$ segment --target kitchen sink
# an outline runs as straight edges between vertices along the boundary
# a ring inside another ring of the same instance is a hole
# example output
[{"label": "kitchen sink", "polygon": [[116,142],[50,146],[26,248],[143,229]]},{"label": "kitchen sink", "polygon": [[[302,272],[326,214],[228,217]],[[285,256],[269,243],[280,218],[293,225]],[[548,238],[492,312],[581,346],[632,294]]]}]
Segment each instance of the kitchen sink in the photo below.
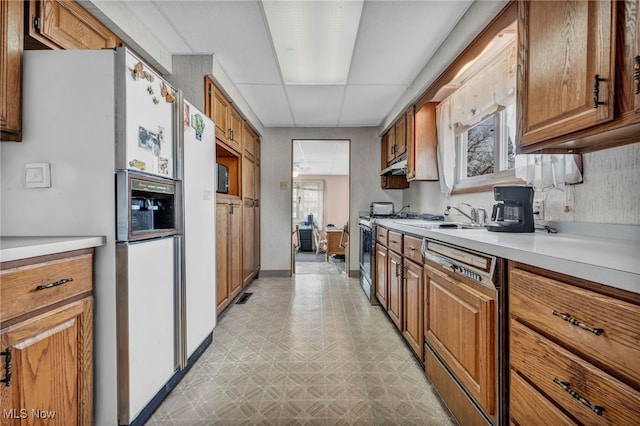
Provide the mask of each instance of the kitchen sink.
[{"label": "kitchen sink", "polygon": [[482,226],[476,225],[466,222],[454,222],[436,221],[432,221],[417,219],[400,219],[398,220],[394,220],[394,224],[395,223],[408,226],[412,226],[425,229],[487,229]]}]

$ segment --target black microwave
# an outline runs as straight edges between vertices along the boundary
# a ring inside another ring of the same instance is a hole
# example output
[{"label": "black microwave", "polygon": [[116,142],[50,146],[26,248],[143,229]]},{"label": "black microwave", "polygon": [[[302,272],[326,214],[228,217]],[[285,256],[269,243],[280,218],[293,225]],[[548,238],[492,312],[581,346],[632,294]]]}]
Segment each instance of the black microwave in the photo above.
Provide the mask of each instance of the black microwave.
[{"label": "black microwave", "polygon": [[220,163],[216,163],[217,167],[217,180],[216,193],[228,193],[229,183],[229,172],[228,167]]}]

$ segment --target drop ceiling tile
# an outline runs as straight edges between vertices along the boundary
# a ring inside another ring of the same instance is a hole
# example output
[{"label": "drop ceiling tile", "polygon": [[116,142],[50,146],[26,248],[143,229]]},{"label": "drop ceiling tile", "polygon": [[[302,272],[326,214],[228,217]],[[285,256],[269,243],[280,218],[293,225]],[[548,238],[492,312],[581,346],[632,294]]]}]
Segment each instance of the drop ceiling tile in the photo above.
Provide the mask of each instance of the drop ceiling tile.
[{"label": "drop ceiling tile", "polygon": [[264,126],[282,127],[293,126],[293,120],[284,88],[280,85],[268,85],[238,84],[236,87],[244,99],[251,107],[254,113],[257,115]]},{"label": "drop ceiling tile", "polygon": [[473,1],[466,0],[454,1],[435,0],[433,1],[369,1],[364,3],[363,16],[351,66],[349,84],[408,84],[412,82]]},{"label": "drop ceiling tile", "polygon": [[187,53],[214,53],[219,63],[235,84],[249,83],[254,84],[281,84],[280,73],[273,52],[268,31],[262,15],[259,2],[255,1],[162,1],[156,3],[165,15],[169,16],[174,26],[181,37],[189,41],[192,51]]},{"label": "drop ceiling tile", "polygon": [[321,126],[326,127],[335,127],[338,125],[339,113],[341,107],[344,91],[344,86],[325,85],[321,86],[305,85],[287,85],[286,90],[296,126],[307,127]]},{"label": "drop ceiling tile", "polygon": [[376,126],[380,124],[390,109],[397,101],[405,91],[408,86],[400,85],[348,85],[345,91],[344,100],[339,121],[339,126]]}]

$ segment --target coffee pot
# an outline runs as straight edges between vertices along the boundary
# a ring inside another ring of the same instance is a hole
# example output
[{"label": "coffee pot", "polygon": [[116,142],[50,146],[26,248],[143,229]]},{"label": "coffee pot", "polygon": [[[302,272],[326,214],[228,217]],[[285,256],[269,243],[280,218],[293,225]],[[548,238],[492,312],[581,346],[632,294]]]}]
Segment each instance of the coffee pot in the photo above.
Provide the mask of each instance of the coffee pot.
[{"label": "coffee pot", "polygon": [[496,185],[493,187],[494,195],[494,199],[499,202],[493,206],[491,218],[491,223],[486,226],[489,231],[500,232],[523,233],[534,232],[535,223],[533,213],[533,203],[534,191],[532,185]]}]

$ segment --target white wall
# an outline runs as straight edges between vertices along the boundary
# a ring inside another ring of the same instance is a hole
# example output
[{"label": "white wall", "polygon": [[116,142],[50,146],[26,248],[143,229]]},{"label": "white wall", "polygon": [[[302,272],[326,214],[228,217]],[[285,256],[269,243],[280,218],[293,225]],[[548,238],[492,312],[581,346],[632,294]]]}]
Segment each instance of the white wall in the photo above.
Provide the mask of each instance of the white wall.
[{"label": "white wall", "polygon": [[[636,144],[589,153],[583,155],[584,171],[584,183],[572,186],[565,193],[554,189],[547,194],[545,206],[545,220],[559,222],[575,222],[640,225],[640,142]],[[494,201],[492,192],[486,192],[453,196],[448,200],[440,191],[439,182],[414,182],[404,191],[403,198],[405,204],[411,204],[411,211],[442,214],[447,204],[456,205],[462,202],[466,202],[476,207],[484,207],[490,213]],[[569,212],[564,212],[567,205]]]},{"label": "white wall", "polygon": [[[398,210],[402,205],[402,190],[383,190],[380,186],[379,168],[381,141],[376,128],[266,128],[262,141],[261,172],[261,269],[267,273],[290,274],[291,264],[291,193],[292,139],[337,139],[350,140],[350,197],[349,210],[350,238],[353,243],[350,246],[350,271],[358,271],[358,243],[359,238],[357,220],[359,211],[368,211],[371,201],[389,201],[394,203]],[[286,189],[279,189],[282,182],[286,183]]]}]

